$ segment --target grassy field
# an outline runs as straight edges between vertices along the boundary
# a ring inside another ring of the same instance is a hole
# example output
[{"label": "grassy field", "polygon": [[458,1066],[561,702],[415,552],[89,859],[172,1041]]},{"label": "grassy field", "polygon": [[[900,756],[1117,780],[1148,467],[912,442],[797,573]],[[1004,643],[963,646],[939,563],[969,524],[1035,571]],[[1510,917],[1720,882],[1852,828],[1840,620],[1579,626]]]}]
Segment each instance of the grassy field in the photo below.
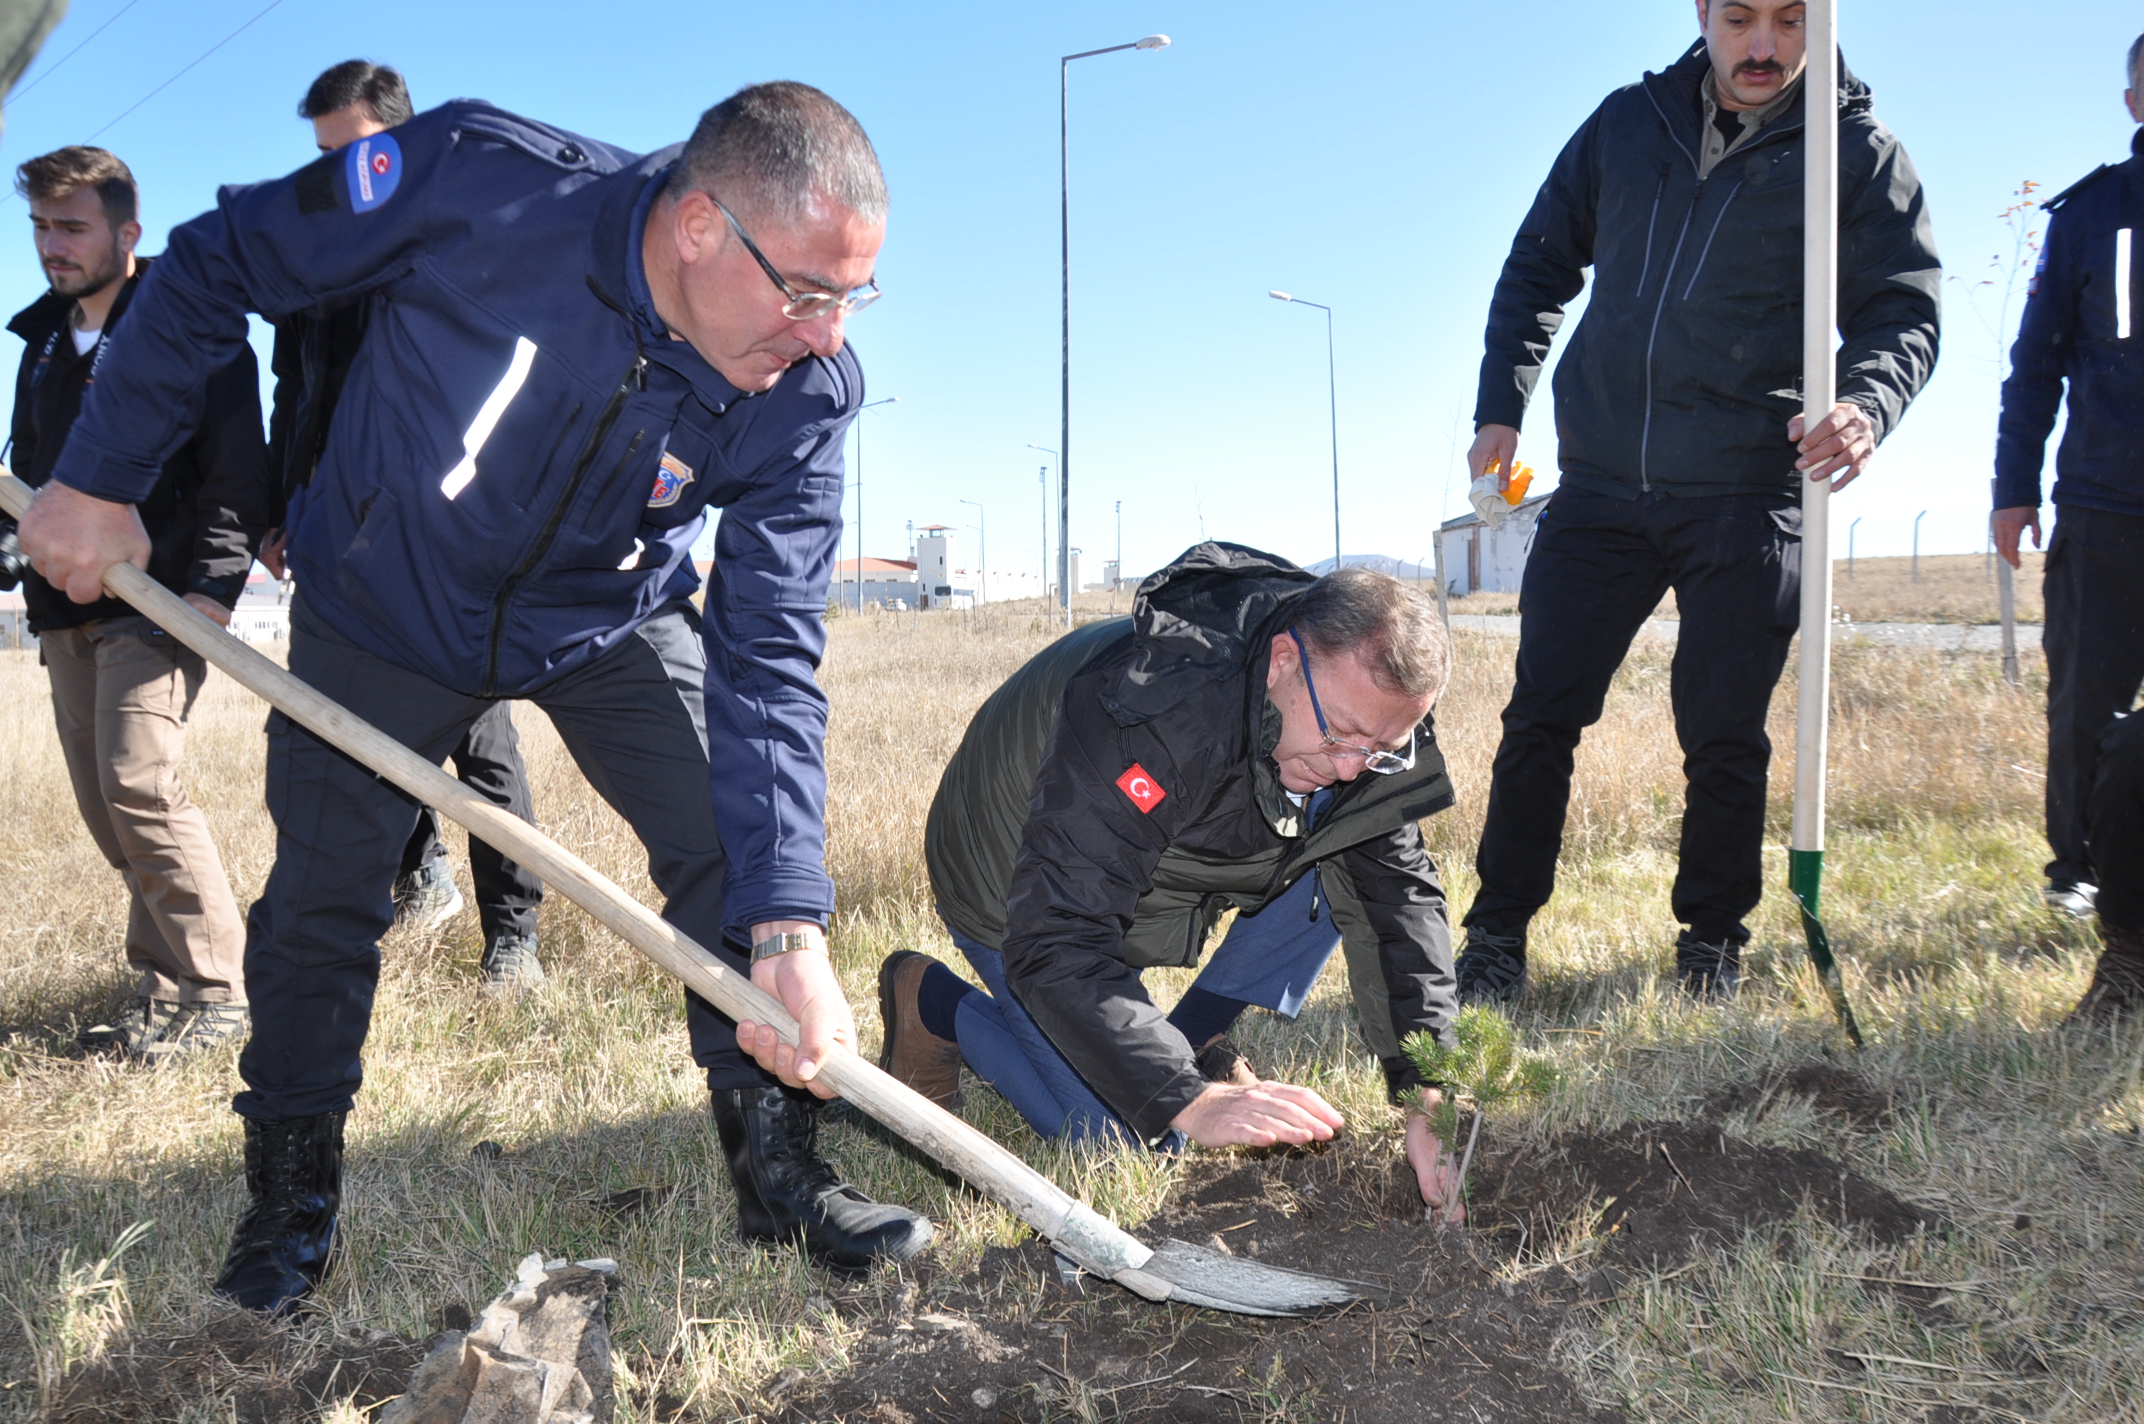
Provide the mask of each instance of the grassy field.
[{"label": "grassy field", "polygon": [[[479,997],[473,913],[433,937],[391,936],[350,1150],[343,1259],[322,1293],[329,1319],[268,1348],[232,1349],[230,1316],[205,1293],[241,1199],[232,1055],[154,1074],[78,1057],[71,1034],[117,1000],[124,900],[74,818],[34,654],[0,653],[0,884],[0,1236],[11,1262],[0,1283],[0,1419],[266,1419],[257,1400],[298,1382],[326,1403],[279,1417],[357,1421],[336,1367],[382,1341],[425,1338],[454,1307],[482,1306],[529,1250],[624,1262],[614,1309],[622,1421],[740,1419],[783,1371],[841,1371],[858,1336],[819,1274],[734,1242],[729,1190],[670,984],[558,898],[542,911],[548,987],[519,1002]],[[1828,917],[1871,1046],[1852,1066],[1902,1108],[1872,1132],[1803,1109],[1729,1118],[1725,1129],[1768,1143],[1817,1147],[1944,1218],[1945,1230],[1880,1250],[1813,1217],[1626,1289],[1557,1347],[1591,1399],[1645,1420],[2144,1420],[2144,1038],[2071,1036],[2055,1026],[2083,985],[2097,941],[2037,908],[2044,676],[2034,652],[2021,693],[2005,690],[1993,659],[1859,647],[1838,662]],[[1674,930],[1666,903],[1681,802],[1663,648],[1641,641],[1581,755],[1558,897],[1535,925],[1535,991],[1516,1018],[1525,1040],[1563,1070],[1555,1096],[1495,1130],[1524,1139],[1684,1114],[1725,1086],[1844,1052],[1801,958],[1799,931],[1776,892],[1759,909],[1746,991],[1730,1008],[1689,1008],[1667,978]],[[1051,635],[1030,612],[837,619],[823,679],[834,701],[829,856],[843,896],[835,943],[871,1051],[879,1038],[869,986],[882,955],[902,945],[951,954],[929,911],[919,832],[937,773],[979,700]],[[217,677],[194,718],[189,785],[208,810],[242,903],[261,885],[273,844],[260,799],[262,708]],[[1427,828],[1454,904],[1464,907],[1513,641],[1464,635],[1439,723],[1461,802]],[[1373,1064],[1350,1046],[1347,996],[1335,970],[1296,1026],[1258,1016],[1242,1036],[1255,1063],[1326,1091],[1364,1134],[1391,1128]],[[1014,1221],[849,1127],[832,1129],[829,1154],[867,1190],[926,1209],[939,1224],[944,1281],[1022,1233]],[[542,716],[520,711],[542,826],[637,894],[652,897],[636,842],[581,781]],[[968,1116],[1127,1222],[1164,1200],[1172,1172],[1151,1162],[1068,1157],[1035,1140],[989,1091],[973,1090]],[[1583,1213],[1511,1272],[1599,1245]],[[1790,759],[1776,760],[1768,866],[1781,882]],[[1936,1283],[1935,1307],[1911,1307],[1872,1279]],[[1774,743],[1791,748],[1792,673],[1775,702]],[[132,1391],[83,1396],[100,1367]],[[1184,976],[1155,975],[1165,999]]]},{"label": "grassy field", "polygon": [[[1979,555],[1923,555],[1916,580],[1911,558],[1859,558],[1850,567],[1842,558],[1835,565],[1833,604],[1837,614],[1854,622],[1915,622],[1993,624],[2000,620],[1998,587],[1985,558]],[[2025,550],[2022,569],[2013,574],[2015,617],[2021,623],[2039,623],[2045,615],[2041,591],[2045,555]],[[1482,593],[1449,601],[1454,613],[1505,614],[1517,611],[1518,597],[1513,593]],[[1656,616],[1677,617],[1673,592],[1665,597]]]}]

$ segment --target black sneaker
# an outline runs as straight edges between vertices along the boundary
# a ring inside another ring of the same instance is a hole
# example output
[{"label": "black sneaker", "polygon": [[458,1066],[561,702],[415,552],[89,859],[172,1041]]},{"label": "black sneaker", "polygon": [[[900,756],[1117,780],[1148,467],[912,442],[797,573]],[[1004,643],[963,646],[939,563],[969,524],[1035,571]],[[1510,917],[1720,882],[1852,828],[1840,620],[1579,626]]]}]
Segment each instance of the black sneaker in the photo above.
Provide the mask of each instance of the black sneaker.
[{"label": "black sneaker", "polygon": [[174,1006],[177,1011],[160,1032],[141,1047],[138,1055],[151,1066],[166,1063],[232,1044],[242,1044],[251,1030],[248,1005],[224,1003],[186,1003]]},{"label": "black sneaker", "polygon": [[1682,989],[1693,998],[1705,1002],[1725,1002],[1737,996],[1740,980],[1740,943],[1731,938],[1709,943],[1686,931],[1679,936],[1676,949],[1677,976]]},{"label": "black sneaker", "polygon": [[2048,883],[2042,890],[2042,899],[2047,906],[2079,920],[2091,921],[2096,911],[2096,885],[2082,882],[2057,880]]},{"label": "black sneaker", "polygon": [[451,862],[444,854],[428,858],[417,870],[397,880],[393,889],[393,901],[397,925],[420,932],[435,929],[462,909],[464,901],[454,881]]},{"label": "black sneaker", "polygon": [[480,961],[481,985],[488,992],[500,992],[533,989],[547,977],[538,956],[536,936],[507,932],[495,936],[486,946]]},{"label": "black sneaker", "polygon": [[1459,1000],[1462,1005],[1479,1003],[1498,1004],[1514,1002],[1525,992],[1528,982],[1525,933],[1501,936],[1470,926],[1462,952],[1455,965]]},{"label": "black sneaker", "polygon": [[113,1052],[137,1057],[181,1011],[179,1003],[142,997],[131,1001],[108,1021],[81,1031],[76,1038],[79,1046],[90,1053]]}]

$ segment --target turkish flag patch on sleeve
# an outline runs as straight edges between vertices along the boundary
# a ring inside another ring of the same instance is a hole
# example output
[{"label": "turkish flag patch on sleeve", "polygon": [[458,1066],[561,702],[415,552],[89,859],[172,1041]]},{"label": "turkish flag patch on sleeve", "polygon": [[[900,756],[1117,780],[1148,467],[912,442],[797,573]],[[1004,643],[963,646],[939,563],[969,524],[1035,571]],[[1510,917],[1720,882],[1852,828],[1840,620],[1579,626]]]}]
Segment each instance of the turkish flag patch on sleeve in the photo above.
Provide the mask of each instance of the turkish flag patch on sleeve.
[{"label": "turkish flag patch on sleeve", "polygon": [[1145,814],[1151,814],[1154,809],[1168,794],[1141,765],[1135,763],[1117,779],[1115,784]]}]

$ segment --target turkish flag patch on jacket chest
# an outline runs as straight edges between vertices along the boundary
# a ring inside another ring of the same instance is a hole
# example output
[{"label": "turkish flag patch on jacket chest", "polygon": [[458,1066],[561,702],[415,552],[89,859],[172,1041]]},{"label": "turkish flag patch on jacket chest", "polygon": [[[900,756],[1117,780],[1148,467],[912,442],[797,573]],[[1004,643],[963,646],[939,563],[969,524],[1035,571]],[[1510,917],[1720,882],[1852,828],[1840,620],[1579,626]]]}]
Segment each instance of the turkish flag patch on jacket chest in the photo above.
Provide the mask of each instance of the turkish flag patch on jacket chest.
[{"label": "turkish flag patch on jacket chest", "polygon": [[1153,810],[1168,794],[1141,765],[1135,763],[1116,780],[1117,787],[1146,814],[1151,814]]}]

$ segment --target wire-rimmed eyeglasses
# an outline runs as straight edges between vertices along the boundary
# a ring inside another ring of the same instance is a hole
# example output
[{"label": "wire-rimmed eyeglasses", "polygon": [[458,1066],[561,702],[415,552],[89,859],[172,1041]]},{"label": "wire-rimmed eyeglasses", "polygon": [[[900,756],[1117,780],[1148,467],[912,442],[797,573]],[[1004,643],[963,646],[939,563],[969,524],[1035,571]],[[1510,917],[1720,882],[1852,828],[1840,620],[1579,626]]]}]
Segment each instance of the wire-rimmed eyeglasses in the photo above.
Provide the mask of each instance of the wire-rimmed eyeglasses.
[{"label": "wire-rimmed eyeglasses", "polygon": [[832,313],[847,316],[871,304],[882,294],[874,280],[845,294],[826,292],[798,292],[789,285],[732,213],[709,192],[709,198],[768,277],[787,299],[782,309],[783,315],[793,321],[809,321]]},{"label": "wire-rimmed eyeglasses", "polygon": [[1309,669],[1307,651],[1301,638],[1292,627],[1288,631],[1298,650],[1299,665],[1321,737],[1321,748],[1329,754],[1361,757],[1365,770],[1381,775],[1389,775],[1411,769],[1415,766],[1418,729],[1411,730],[1406,751],[1401,753],[1364,747],[1340,740],[1330,733]]}]

